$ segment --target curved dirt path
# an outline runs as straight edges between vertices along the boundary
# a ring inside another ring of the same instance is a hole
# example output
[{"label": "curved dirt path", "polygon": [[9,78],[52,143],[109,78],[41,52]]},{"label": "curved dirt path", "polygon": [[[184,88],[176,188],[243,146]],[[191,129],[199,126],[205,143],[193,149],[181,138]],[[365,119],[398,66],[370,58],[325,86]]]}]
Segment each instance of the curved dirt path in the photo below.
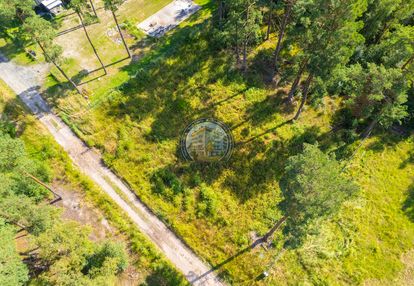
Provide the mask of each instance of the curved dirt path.
[{"label": "curved dirt path", "polygon": [[[53,113],[38,91],[42,80],[41,75],[48,66],[42,65],[26,67],[15,64],[0,54],[0,78],[7,83],[36,116],[68,154],[74,163],[109,195],[130,217],[143,233],[147,235],[152,242],[156,244],[161,251],[186,277],[189,282],[194,285],[224,285],[213,272],[208,264],[204,262],[155,216],[117,176],[103,164],[101,156],[95,151],[87,147],[69,128],[60,118]],[[122,192],[122,196],[117,193],[115,188]]]}]

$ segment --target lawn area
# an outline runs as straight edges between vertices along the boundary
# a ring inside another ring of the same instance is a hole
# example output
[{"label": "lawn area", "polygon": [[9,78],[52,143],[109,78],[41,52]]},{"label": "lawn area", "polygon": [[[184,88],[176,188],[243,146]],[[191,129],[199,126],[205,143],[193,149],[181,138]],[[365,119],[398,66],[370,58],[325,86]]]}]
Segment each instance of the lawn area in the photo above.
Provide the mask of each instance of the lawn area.
[{"label": "lawn area", "polygon": [[[341,158],[360,143],[345,147],[337,144],[330,126],[334,113],[340,109],[340,99],[325,99],[324,107],[306,109],[301,119],[293,124],[287,122],[294,114],[282,101],[288,87],[273,88],[263,84],[260,68],[260,57],[252,58],[251,72],[245,79],[233,66],[234,58],[226,52],[218,52],[214,46],[214,36],[209,30],[210,4],[204,0],[204,9],[158,42],[139,61],[120,68],[120,72],[110,74],[105,80],[92,82],[86,86],[92,92],[88,101],[77,95],[65,94],[61,87],[49,88],[50,97],[56,105],[56,110],[81,136],[89,145],[97,148],[103,153],[106,163],[130,184],[139,197],[177,232],[198,254],[214,266],[231,284],[262,285],[404,285],[413,281],[406,273],[412,271],[414,263],[413,183],[414,165],[411,153],[414,148],[413,136],[383,135],[379,133],[366,141],[349,163],[346,172],[362,187],[358,197],[344,205],[340,213],[329,221],[320,224],[321,233],[311,234],[302,248],[279,255],[283,235],[277,234],[274,248],[242,252],[252,241],[252,236],[263,235],[282,214],[277,205],[281,198],[278,181],[282,175],[286,159],[300,151],[304,142],[314,143],[318,140],[325,151],[334,152]],[[214,117],[227,124],[232,130],[237,145],[229,162],[203,164],[184,162],[179,155],[179,142],[181,133],[190,122],[201,117]],[[264,281],[255,281],[262,271],[270,269],[271,276]],[[265,43],[257,52],[266,50],[269,44]]]},{"label": "lawn area", "polygon": [[[103,74],[103,70],[95,70],[101,68],[99,62],[94,54],[82,28],[79,26],[80,22],[76,13],[70,9],[56,17],[55,21],[58,28],[58,36],[55,42],[64,47],[64,56],[67,60],[64,66],[70,76],[79,81],[86,81],[98,77]],[[124,60],[127,55],[119,35],[111,12],[105,10],[103,1],[99,0],[93,1],[100,21],[87,26],[90,37],[105,65],[110,65],[119,61]],[[125,28],[126,33],[125,36],[128,44],[133,52],[137,49],[136,45],[138,41],[144,38],[144,34],[136,28],[136,25],[171,2],[171,0],[156,0],[152,1],[136,0],[129,0],[124,3],[116,13],[120,24],[127,24]],[[95,71],[85,77],[85,71]]]},{"label": "lawn area", "polygon": [[134,275],[133,280],[124,273],[119,279],[116,285],[131,285],[127,283],[157,286],[163,283],[167,285],[186,285],[184,277],[179,273],[175,269],[141,233],[114,202],[87,177],[82,174],[72,163],[69,157],[48,132],[45,127],[38,122],[35,117],[31,116],[11,90],[0,79],[0,114],[17,124],[17,136],[24,141],[27,152],[31,155],[32,159],[42,161],[48,168],[53,186],[72,191],[80,195],[84,204],[102,214],[114,230],[107,238],[126,242],[130,253],[130,258]]}]

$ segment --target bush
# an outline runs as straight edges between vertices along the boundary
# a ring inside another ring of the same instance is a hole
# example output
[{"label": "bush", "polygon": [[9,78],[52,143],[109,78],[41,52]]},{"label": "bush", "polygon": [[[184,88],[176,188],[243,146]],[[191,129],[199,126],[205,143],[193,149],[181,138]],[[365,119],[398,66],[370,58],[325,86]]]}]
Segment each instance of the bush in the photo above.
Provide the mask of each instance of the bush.
[{"label": "bush", "polygon": [[205,216],[210,217],[214,217],[217,215],[217,211],[219,204],[217,196],[215,192],[204,184],[203,185],[202,183],[200,192],[199,201],[197,205],[197,217],[203,217]]},{"label": "bush", "polygon": [[160,194],[166,197],[171,200],[173,196],[184,193],[184,187],[181,181],[177,177],[174,173],[167,169],[162,169],[154,174],[151,179],[151,181],[153,188],[153,192]]}]

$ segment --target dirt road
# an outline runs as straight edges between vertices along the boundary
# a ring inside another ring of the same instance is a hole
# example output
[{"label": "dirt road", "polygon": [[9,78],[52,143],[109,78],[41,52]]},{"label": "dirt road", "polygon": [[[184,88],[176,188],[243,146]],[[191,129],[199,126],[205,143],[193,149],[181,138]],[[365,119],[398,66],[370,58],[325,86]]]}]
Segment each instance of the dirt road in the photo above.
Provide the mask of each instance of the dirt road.
[{"label": "dirt road", "polygon": [[[18,65],[8,60],[0,54],[0,78],[8,84],[48,130],[69,155],[75,164],[110,196],[125,212],[132,219],[142,232],[148,236],[164,254],[186,277],[188,281],[194,285],[224,285],[211,270],[210,266],[204,262],[155,216],[117,176],[102,163],[102,158],[96,151],[89,148],[66,126],[59,117],[54,114],[38,92],[39,86],[42,80],[41,76],[47,67],[43,65],[26,67]],[[114,189],[118,188],[122,193],[121,197]]]}]

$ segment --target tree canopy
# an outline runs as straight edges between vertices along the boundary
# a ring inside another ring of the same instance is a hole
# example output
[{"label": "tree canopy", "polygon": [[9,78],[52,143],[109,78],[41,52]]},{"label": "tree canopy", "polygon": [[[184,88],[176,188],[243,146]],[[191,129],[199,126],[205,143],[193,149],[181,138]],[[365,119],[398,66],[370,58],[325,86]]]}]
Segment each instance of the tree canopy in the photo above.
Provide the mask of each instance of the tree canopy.
[{"label": "tree canopy", "polygon": [[289,158],[286,165],[284,176],[280,182],[280,186],[284,199],[281,205],[287,217],[285,230],[288,238],[287,245],[293,247],[302,243],[306,236],[310,227],[315,221],[327,218],[337,213],[341,207],[342,203],[349,199],[358,191],[358,187],[349,179],[343,175],[340,163],[336,161],[334,156],[327,155],[320,150],[317,145],[304,144],[304,149],[302,153]]}]

